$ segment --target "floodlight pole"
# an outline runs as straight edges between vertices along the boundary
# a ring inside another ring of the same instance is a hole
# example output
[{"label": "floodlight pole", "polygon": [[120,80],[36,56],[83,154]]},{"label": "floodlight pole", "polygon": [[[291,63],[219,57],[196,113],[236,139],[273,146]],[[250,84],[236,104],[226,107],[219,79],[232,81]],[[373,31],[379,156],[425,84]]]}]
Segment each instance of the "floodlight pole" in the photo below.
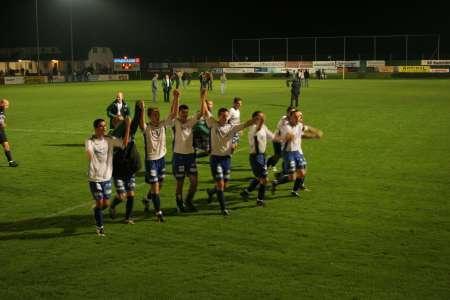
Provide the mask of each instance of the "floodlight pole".
[{"label": "floodlight pole", "polygon": [[258,40],[258,60],[260,63],[261,59],[261,51],[260,44],[261,40],[259,38]]},{"label": "floodlight pole", "polygon": [[374,51],[374,55],[373,59],[376,60],[376,36],[374,36],[373,39]]},{"label": "floodlight pole", "polygon": [[74,66],[74,61],[73,44],[73,0],[70,0],[70,35],[71,53],[71,64],[72,72],[73,74]]},{"label": "floodlight pole", "polygon": [[317,61],[317,37],[314,37],[314,60]]},{"label": "floodlight pole", "polygon": [[437,59],[440,60],[440,34],[438,34],[437,43]]},{"label": "floodlight pole", "polygon": [[234,47],[234,39],[232,39],[231,42],[231,60],[233,63],[234,59],[234,54],[233,51],[234,53],[233,47],[234,49],[233,45]]},{"label": "floodlight pole", "polygon": [[289,39],[287,37],[286,40],[286,62],[290,60],[288,58],[289,56],[289,42],[288,44]]},{"label": "floodlight pole", "polygon": [[407,67],[408,63],[408,35],[405,35],[405,64]]},{"label": "floodlight pole", "polygon": [[344,35],[343,40],[343,57],[342,74],[342,79],[345,80],[345,68],[346,62],[345,64],[346,60],[346,38]]},{"label": "floodlight pole", "polygon": [[37,70],[38,76],[40,73],[40,50],[39,35],[38,16],[38,0],[35,0],[35,14],[36,28],[36,32],[37,54]]}]

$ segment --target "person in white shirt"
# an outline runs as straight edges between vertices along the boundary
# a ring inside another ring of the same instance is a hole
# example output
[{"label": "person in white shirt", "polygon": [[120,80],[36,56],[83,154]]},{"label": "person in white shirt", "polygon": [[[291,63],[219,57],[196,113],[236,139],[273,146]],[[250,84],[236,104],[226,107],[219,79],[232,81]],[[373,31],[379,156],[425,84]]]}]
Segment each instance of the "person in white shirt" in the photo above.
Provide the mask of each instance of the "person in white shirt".
[{"label": "person in white shirt", "polygon": [[105,135],[106,131],[106,122],[102,119],[96,119],[93,124],[95,132],[93,136],[85,141],[85,147],[89,162],[88,178],[91,194],[96,202],[94,210],[94,214],[96,222],[96,230],[98,235],[103,236],[105,235],[103,223],[103,209],[109,206],[109,200],[111,196],[111,182],[113,163],[113,151],[114,147],[124,148],[128,144],[129,132],[129,118],[126,119],[127,124],[126,131],[124,135],[123,141],[110,136]]},{"label": "person in white shirt", "polygon": [[226,87],[227,80],[226,75],[226,73],[222,73],[221,78],[220,76],[221,86],[220,84],[221,90],[221,95],[224,95]]},{"label": "person in white shirt", "polygon": [[267,140],[278,141],[278,142],[282,141],[270,131],[265,124],[265,115],[260,111],[255,111],[252,116],[256,120],[256,124],[249,126],[248,137],[250,152],[249,158],[251,167],[255,178],[251,180],[250,185],[239,194],[244,198],[248,198],[251,192],[256,189],[258,185],[259,185],[256,203],[259,206],[264,206],[265,194],[268,173],[267,170],[267,163],[265,155],[267,144]]},{"label": "person in white shirt", "polygon": [[172,126],[172,119],[174,119],[176,115],[176,108],[174,103],[178,103],[179,91],[175,89],[173,93],[174,99],[169,116],[164,120],[160,121],[160,113],[158,107],[151,107],[147,109],[147,114],[150,120],[148,123],[145,123],[144,112],[144,102],[140,101],[140,110],[139,126],[144,134],[145,152],[145,179],[148,184],[150,184],[150,189],[147,195],[147,199],[144,200],[145,210],[147,214],[149,210],[149,199],[153,202],[156,217],[159,222],[164,222],[163,213],[161,209],[160,198],[160,189],[165,176],[165,156],[167,151],[166,148],[166,128]]},{"label": "person in white shirt", "polygon": [[285,140],[283,158],[284,159],[283,174],[279,179],[272,181],[272,192],[274,193],[277,185],[291,181],[295,181],[293,189],[291,193],[293,196],[300,197],[299,190],[303,184],[304,178],[306,174],[306,167],[307,163],[304,157],[301,146],[302,135],[305,128],[303,121],[303,116],[301,112],[296,110],[290,112],[288,117],[289,121],[280,128],[280,137]]},{"label": "person in white shirt", "polygon": [[[277,171],[276,166],[276,165],[282,156],[282,145],[281,143],[277,141],[273,141],[273,144],[274,154],[268,158],[267,162],[267,166],[270,170],[271,167],[275,173]],[[288,118],[287,116],[289,115],[290,111],[295,110],[295,106],[289,106],[286,111],[286,115],[282,116],[277,124],[277,128],[276,133],[279,134],[280,130],[281,127],[286,123],[288,123]]]},{"label": "person in white shirt", "polygon": [[[197,189],[198,176],[195,151],[193,144],[193,128],[196,124],[201,116],[200,110],[194,117],[188,117],[189,113],[189,107],[183,104],[178,106],[178,103],[174,103],[175,107],[178,107],[178,118],[173,119],[174,143],[172,165],[173,174],[177,182],[176,189],[176,204],[179,212],[185,212],[186,210],[193,211],[197,210],[192,202]],[[186,175],[189,177],[190,185],[185,201],[183,201],[183,188],[184,180]],[[203,92],[200,101],[200,106],[202,105],[205,92]]]},{"label": "person in white shirt", "polygon": [[[242,105],[242,99],[239,97],[235,97],[233,101],[233,106],[230,108],[229,113],[229,117],[228,122],[232,125],[239,125],[240,123],[240,108]],[[233,136],[232,141],[232,153],[237,149],[240,137],[240,133],[236,132]]]},{"label": "person in white shirt", "polygon": [[230,178],[231,166],[232,138],[235,133],[244,129],[257,121],[252,119],[244,123],[237,125],[233,125],[228,122],[229,116],[229,110],[225,108],[220,108],[218,112],[218,120],[214,119],[208,110],[206,101],[203,101],[202,110],[202,115],[205,117],[207,125],[211,130],[211,146],[210,165],[213,178],[216,183],[214,188],[207,190],[209,204],[212,200],[213,195],[217,193],[217,197],[219,202],[222,214],[226,216],[230,214],[226,206],[224,192]]}]

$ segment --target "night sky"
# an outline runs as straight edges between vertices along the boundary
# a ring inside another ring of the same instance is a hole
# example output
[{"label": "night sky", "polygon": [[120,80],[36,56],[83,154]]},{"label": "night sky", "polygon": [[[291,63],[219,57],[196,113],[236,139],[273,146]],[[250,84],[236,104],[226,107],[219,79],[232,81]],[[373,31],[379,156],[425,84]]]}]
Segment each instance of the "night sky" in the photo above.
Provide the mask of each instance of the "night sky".
[{"label": "night sky", "polygon": [[[450,23],[448,14],[442,3],[419,1],[336,1],[331,4],[321,1],[213,1],[221,7],[212,7],[209,1],[163,1],[109,0],[72,0],[74,46],[75,58],[85,59],[89,48],[93,46],[109,46],[116,56],[136,56],[155,61],[170,60],[213,60],[230,58],[232,38],[290,37],[298,36],[337,35],[432,34],[441,34],[441,57],[450,57],[449,35]],[[2,0],[0,48],[31,47],[36,45],[35,0]],[[38,0],[39,34],[41,46],[55,46],[62,50],[66,59],[70,54],[70,0]],[[429,59],[435,49],[435,38],[414,39],[410,38],[410,56],[421,55]],[[378,41],[379,56],[386,56],[388,52],[398,56],[403,50],[403,38]],[[371,53],[370,40],[348,40],[349,57],[359,55],[363,58]],[[263,46],[263,56],[281,57],[286,51],[284,41],[266,41]],[[306,60],[311,53],[311,39],[290,42],[292,56],[304,55]],[[322,40],[319,46],[322,55],[341,51],[341,40]],[[238,55],[257,55],[257,42],[243,42],[235,47]]]}]

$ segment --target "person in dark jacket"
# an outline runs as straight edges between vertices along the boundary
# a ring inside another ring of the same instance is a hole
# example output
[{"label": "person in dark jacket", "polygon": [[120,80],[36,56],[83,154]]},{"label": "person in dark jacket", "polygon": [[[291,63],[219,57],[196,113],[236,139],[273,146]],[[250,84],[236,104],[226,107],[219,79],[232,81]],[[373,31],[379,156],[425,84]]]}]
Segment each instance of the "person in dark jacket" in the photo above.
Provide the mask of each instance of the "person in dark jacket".
[{"label": "person in dark jacket", "polygon": [[132,213],[133,211],[135,191],[135,174],[141,167],[141,163],[140,156],[135,144],[135,134],[139,125],[140,108],[138,103],[136,102],[134,116],[130,123],[128,116],[125,120],[117,122],[114,127],[115,129],[110,131],[110,135],[122,139],[126,132],[129,131],[129,139],[130,141],[124,149],[116,148],[113,155],[113,174],[114,184],[116,188],[116,195],[109,209],[110,216],[113,220],[116,215],[116,206],[122,202],[126,201],[126,209],[124,223],[127,224],[134,224]]},{"label": "person in dark jacket", "polygon": [[298,107],[299,103],[299,101],[301,85],[300,79],[298,75],[297,74],[291,82],[291,101],[290,105],[293,106]]},{"label": "person in dark jacket", "polygon": [[130,115],[130,112],[127,104],[124,99],[123,92],[118,92],[116,98],[107,108],[107,114],[110,119],[110,128],[113,129],[115,124],[119,121],[123,120]]},{"label": "person in dark jacket", "polygon": [[169,102],[170,94],[170,92],[172,88],[172,82],[169,76],[169,74],[166,74],[162,81],[163,92],[164,94],[164,102]]}]

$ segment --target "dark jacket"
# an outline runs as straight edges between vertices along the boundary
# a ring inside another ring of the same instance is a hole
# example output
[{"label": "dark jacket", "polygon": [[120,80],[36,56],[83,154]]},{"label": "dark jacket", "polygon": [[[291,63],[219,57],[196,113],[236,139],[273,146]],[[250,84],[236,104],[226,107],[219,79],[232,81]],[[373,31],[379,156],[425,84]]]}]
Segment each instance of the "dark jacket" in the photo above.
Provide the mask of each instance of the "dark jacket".
[{"label": "dark jacket", "polygon": [[295,95],[299,95],[300,93],[300,85],[301,87],[300,81],[298,77],[297,77],[292,81],[291,86],[291,93]]},{"label": "dark jacket", "polygon": [[[110,127],[112,127],[112,121],[114,117],[118,115],[118,109],[117,102],[115,99],[107,108],[107,114],[110,119]],[[123,99],[122,102],[122,107],[120,111],[120,113],[124,118],[129,116],[130,115],[130,111],[128,106],[126,102]]]}]

